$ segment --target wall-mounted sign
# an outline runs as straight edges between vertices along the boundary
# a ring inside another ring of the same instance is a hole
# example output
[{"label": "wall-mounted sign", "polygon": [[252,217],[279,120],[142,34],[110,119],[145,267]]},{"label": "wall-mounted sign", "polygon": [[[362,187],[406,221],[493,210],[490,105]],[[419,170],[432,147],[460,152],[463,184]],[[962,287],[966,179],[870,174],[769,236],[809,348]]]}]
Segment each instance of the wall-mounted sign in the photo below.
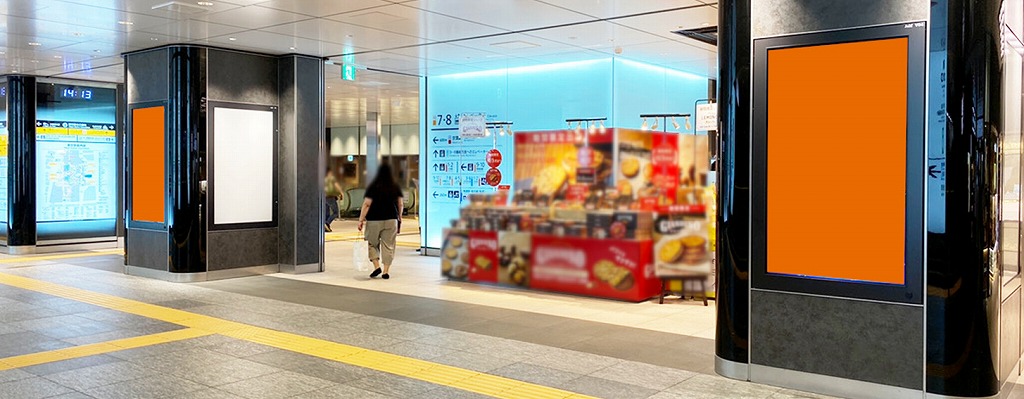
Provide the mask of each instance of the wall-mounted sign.
[{"label": "wall-mounted sign", "polygon": [[459,132],[461,138],[480,138],[485,137],[486,127],[486,113],[464,113],[459,116],[458,123]]},{"label": "wall-mounted sign", "polygon": [[717,131],[717,103],[709,103],[707,104],[699,104],[696,108],[696,120],[695,131]]},{"label": "wall-mounted sign", "polygon": [[486,154],[485,160],[488,165],[492,168],[497,168],[501,164],[502,160],[502,156],[501,152],[497,149],[490,149]]},{"label": "wall-mounted sign", "polygon": [[342,72],[341,76],[343,80],[350,81],[356,81],[356,66],[349,64],[343,64],[342,67]]}]

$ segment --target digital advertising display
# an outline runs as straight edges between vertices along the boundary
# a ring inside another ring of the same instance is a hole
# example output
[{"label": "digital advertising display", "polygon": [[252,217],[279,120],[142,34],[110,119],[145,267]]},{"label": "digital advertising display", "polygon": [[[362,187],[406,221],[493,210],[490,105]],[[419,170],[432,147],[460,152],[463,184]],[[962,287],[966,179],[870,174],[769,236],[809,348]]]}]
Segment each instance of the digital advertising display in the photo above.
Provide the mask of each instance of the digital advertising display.
[{"label": "digital advertising display", "polygon": [[8,157],[9,147],[9,134],[7,124],[7,108],[6,81],[0,81],[0,228],[0,235],[6,236],[7,232],[6,225],[8,221],[8,177],[9,161]]},{"label": "digital advertising display", "polygon": [[66,238],[114,236],[117,217],[117,197],[116,90],[111,88],[87,87],[48,83],[39,83],[37,87],[36,152],[36,188],[37,234],[40,240]]},{"label": "digital advertising display", "polygon": [[752,286],[756,288],[915,303],[922,302],[925,116],[924,118],[924,22],[761,39],[755,40],[751,206]]}]

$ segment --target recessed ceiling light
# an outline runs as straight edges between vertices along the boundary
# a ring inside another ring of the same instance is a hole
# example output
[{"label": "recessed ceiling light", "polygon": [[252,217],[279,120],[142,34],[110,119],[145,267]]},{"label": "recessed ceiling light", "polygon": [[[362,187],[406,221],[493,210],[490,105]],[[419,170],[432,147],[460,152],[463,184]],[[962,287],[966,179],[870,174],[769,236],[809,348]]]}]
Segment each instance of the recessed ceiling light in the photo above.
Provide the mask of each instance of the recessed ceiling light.
[{"label": "recessed ceiling light", "polygon": [[60,55],[55,55],[54,58],[62,58],[62,56]]},{"label": "recessed ceiling light", "polygon": [[13,70],[10,72],[14,73],[18,73],[18,71],[17,70]]},{"label": "recessed ceiling light", "polygon": [[38,63],[38,60],[34,60],[34,59],[29,62],[33,63]]},{"label": "recessed ceiling light", "polygon": [[153,41],[157,41],[160,39],[153,37],[151,37],[150,40]]},{"label": "recessed ceiling light", "polygon": [[211,2],[204,1],[200,1],[196,3],[201,6],[211,6],[214,4]]},{"label": "recessed ceiling light", "polygon": [[95,52],[93,53],[99,53],[102,51],[98,49],[97,49],[93,51]]},{"label": "recessed ceiling light", "polygon": [[700,24],[702,25],[700,26],[705,27],[710,26],[711,24],[707,22],[705,22]]},{"label": "recessed ceiling light", "polygon": [[519,49],[535,47],[539,47],[541,45],[537,44],[523,41],[516,40],[512,41],[493,43],[489,44],[492,46],[504,48],[509,49]]},{"label": "recessed ceiling light", "polygon": [[229,37],[228,39],[231,41],[235,41],[238,40],[234,37]]},{"label": "recessed ceiling light", "polygon": [[290,50],[294,50],[297,48],[293,47],[289,47]]},{"label": "recessed ceiling light", "polygon": [[42,44],[38,42],[29,42],[28,45],[33,46],[39,46]]},{"label": "recessed ceiling light", "polygon": [[5,55],[6,53],[2,51],[0,51],[0,55]]},{"label": "recessed ceiling light", "polygon": [[126,25],[133,25],[134,23],[130,21],[122,20],[117,22],[119,23],[117,24]]}]

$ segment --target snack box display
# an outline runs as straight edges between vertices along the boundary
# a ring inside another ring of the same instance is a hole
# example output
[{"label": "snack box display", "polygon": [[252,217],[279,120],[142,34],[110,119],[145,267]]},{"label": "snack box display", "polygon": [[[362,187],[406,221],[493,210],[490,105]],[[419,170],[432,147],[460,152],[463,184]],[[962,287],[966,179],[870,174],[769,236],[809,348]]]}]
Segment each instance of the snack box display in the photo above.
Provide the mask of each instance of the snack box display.
[{"label": "snack box display", "polygon": [[658,216],[654,226],[655,239],[654,250],[655,272],[659,275],[672,275],[681,272],[710,274],[712,267],[712,254],[709,243],[707,218],[702,207],[692,206],[687,206],[659,210]]},{"label": "snack box display", "polygon": [[637,239],[642,240],[651,239],[651,231],[653,227],[653,213],[644,211],[615,211],[612,217],[612,221],[609,227],[609,237],[617,239]]}]

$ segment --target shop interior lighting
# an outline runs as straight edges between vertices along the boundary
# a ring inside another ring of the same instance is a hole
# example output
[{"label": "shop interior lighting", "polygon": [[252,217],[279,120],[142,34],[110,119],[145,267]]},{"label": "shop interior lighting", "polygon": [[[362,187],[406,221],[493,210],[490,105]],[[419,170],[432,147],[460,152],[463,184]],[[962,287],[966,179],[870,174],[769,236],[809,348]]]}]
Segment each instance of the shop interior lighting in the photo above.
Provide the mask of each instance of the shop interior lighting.
[{"label": "shop interior lighting", "polygon": [[[680,117],[684,118],[687,130],[690,128],[689,121],[690,114],[682,114],[676,113],[674,114],[641,114],[640,117],[644,120],[640,130],[656,130],[662,125],[666,130],[667,128],[668,119],[671,118],[671,122],[674,128],[678,131],[679,125],[675,118]],[[653,125],[648,129],[647,119],[650,118],[653,120]],[[661,119],[661,123],[659,125],[659,119]]]},{"label": "shop interior lighting", "polygon": [[487,122],[485,130],[485,136],[491,136],[491,128],[498,128],[498,136],[513,135],[512,126],[511,128],[512,122],[508,121],[496,121],[494,122]]},{"label": "shop interior lighting", "polygon": [[588,135],[593,135],[597,133],[605,134],[606,130],[604,122],[607,118],[601,117],[603,118],[580,118],[566,119],[567,124],[571,127],[575,121],[576,125],[575,132],[578,139],[583,135],[584,125]]},{"label": "shop interior lighting", "polygon": [[587,122],[588,128],[588,133],[592,135],[596,133],[597,131],[597,123],[598,122],[595,121],[591,122]]},{"label": "shop interior lighting", "polygon": [[606,134],[607,131],[605,126],[604,124],[604,120],[600,120],[599,122],[599,126],[598,131],[600,134]]}]

